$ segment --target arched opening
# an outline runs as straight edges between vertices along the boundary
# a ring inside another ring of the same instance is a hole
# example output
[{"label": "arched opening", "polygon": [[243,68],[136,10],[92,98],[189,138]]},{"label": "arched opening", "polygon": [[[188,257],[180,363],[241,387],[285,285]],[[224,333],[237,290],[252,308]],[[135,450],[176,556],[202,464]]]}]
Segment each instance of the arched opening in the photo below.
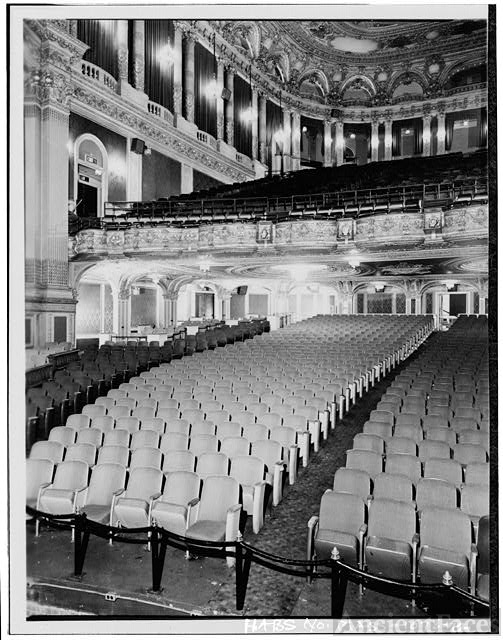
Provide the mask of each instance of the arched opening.
[{"label": "arched opening", "polygon": [[79,218],[103,217],[103,207],[108,197],[108,156],[105,147],[97,137],[91,134],[84,134],[75,140],[74,153],[74,177],[75,213]]}]

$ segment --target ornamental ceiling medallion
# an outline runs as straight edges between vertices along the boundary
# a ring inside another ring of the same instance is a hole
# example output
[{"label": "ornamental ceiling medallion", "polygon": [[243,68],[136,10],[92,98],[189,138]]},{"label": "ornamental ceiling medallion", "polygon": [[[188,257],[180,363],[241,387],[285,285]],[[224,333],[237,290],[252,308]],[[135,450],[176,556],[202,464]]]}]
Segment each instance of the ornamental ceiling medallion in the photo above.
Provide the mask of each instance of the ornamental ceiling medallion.
[{"label": "ornamental ceiling medallion", "polygon": [[415,263],[401,262],[395,265],[389,265],[381,266],[380,269],[381,273],[387,275],[411,275],[428,274],[432,272],[432,266],[423,264]]}]

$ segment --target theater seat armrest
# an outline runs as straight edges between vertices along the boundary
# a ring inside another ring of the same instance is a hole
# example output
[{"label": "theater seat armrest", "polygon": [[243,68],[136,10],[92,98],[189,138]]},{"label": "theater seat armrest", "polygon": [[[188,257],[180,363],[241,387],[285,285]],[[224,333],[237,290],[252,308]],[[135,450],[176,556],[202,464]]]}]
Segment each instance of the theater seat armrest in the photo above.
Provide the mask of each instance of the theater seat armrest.
[{"label": "theater seat armrest", "polygon": [[149,497],[148,516],[148,526],[150,526],[152,521],[152,511],[154,503],[157,500],[161,497],[162,493],[160,492],[155,492],[157,493],[153,494]]},{"label": "theater seat armrest", "polygon": [[265,489],[267,484],[265,481],[261,481],[254,484],[253,491],[253,529],[254,533],[258,533],[263,525],[264,509],[264,505]]},{"label": "theater seat armrest", "polygon": [[85,497],[87,493],[88,486],[86,484],[86,486],[76,490],[74,493],[73,504],[73,511],[75,512],[82,506],[85,499]]},{"label": "theater seat armrest", "polygon": [[420,542],[420,538],[419,534],[415,533],[412,538],[412,582],[416,584],[417,578],[417,552]]},{"label": "theater seat armrest", "polygon": [[283,479],[284,467],[284,463],[281,461],[277,461],[274,466],[273,479],[273,506],[277,506],[282,499]]},{"label": "theater seat armrest", "polygon": [[[241,504],[237,504],[230,507],[227,512],[226,521],[226,526],[225,541],[232,541],[236,540],[239,530],[239,524],[242,506]],[[235,565],[235,558],[228,555],[227,560],[227,564],[230,569]]]},{"label": "theater seat armrest", "polygon": [[117,501],[120,496],[125,493],[125,489],[120,489],[112,494],[112,499],[111,503],[110,516],[109,525],[113,527],[113,517],[116,504]]},{"label": "theater seat armrest", "polygon": [[470,575],[469,579],[470,585],[470,593],[475,596],[476,593],[477,571],[478,549],[475,544],[471,544],[470,557]]},{"label": "theater seat armrest", "polygon": [[306,558],[309,562],[314,558],[314,540],[316,533],[318,529],[319,521],[319,516],[314,515],[310,518],[307,525],[308,529],[307,542],[307,552]]},{"label": "theater seat armrest", "polygon": [[291,445],[289,448],[288,471],[289,475],[289,484],[292,485],[296,482],[297,472],[298,456],[299,448],[297,445]]},{"label": "theater seat armrest", "polygon": [[52,486],[53,483],[43,483],[39,488],[37,498],[36,509],[39,510],[41,496],[46,489]]},{"label": "theater seat armrest", "polygon": [[359,542],[359,568],[363,571],[364,559],[364,545],[365,537],[367,533],[367,528],[368,530],[367,524],[363,523],[360,527],[358,532]]},{"label": "theater seat armrest", "polygon": [[199,498],[194,498],[188,502],[187,507],[187,514],[186,518],[187,518],[186,522],[187,528],[194,524],[195,518],[198,512]]}]

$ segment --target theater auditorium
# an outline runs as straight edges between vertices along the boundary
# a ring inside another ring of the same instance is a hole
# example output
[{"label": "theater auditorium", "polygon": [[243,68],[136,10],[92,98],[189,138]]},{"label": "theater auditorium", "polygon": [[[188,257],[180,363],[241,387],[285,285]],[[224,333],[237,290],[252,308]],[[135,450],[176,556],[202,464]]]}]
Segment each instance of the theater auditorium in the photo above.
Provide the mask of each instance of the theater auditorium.
[{"label": "theater auditorium", "polygon": [[423,19],[372,15],[372,19],[173,18],[168,9],[130,8],[127,14],[107,12],[22,19],[24,90],[25,439],[26,513],[18,524],[26,538],[25,620],[78,620],[82,632],[88,619],[223,620],[282,618],[286,629],[296,620],[348,618],[488,618],[494,612],[496,557],[490,549],[490,459],[496,445],[490,429],[489,213],[488,36],[487,13],[468,19],[423,14]]}]

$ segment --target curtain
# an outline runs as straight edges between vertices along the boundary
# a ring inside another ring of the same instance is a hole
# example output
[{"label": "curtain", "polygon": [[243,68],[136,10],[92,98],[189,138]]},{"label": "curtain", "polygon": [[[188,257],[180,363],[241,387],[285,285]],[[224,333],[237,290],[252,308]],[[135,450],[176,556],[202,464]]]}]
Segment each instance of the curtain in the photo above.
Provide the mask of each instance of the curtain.
[{"label": "curtain", "polygon": [[234,77],[234,145],[237,151],[248,156],[252,156],[252,139],[251,120],[243,120],[243,113],[251,107],[251,101],[250,84],[242,78],[236,74]]},{"label": "curtain", "polygon": [[422,119],[417,119],[413,120],[414,142],[414,154],[422,154],[423,150],[423,126]]},{"label": "curtain", "polygon": [[118,80],[118,75],[117,54],[115,32],[115,20],[78,20],[77,27],[77,37],[91,48],[84,55],[83,59],[91,63],[96,65]]},{"label": "curtain", "polygon": [[266,144],[268,151],[268,165],[271,166],[272,158],[277,152],[276,145],[273,141],[273,137],[276,132],[282,128],[282,112],[280,107],[276,104],[268,100],[267,99],[266,106]]},{"label": "curtain", "polygon": [[401,135],[402,121],[395,121],[392,125],[392,156],[401,156]]},{"label": "curtain", "polygon": [[446,151],[450,151],[452,145],[453,131],[454,124],[455,114],[447,114],[445,120],[445,131],[446,129],[445,147]]},{"label": "curtain", "polygon": [[216,106],[218,98],[213,96],[208,93],[208,86],[216,72],[215,59],[212,53],[200,44],[196,42],[194,52],[194,79],[195,83],[194,102],[194,115],[195,123],[199,129],[208,133],[216,138],[217,134],[216,111]]},{"label": "curtain", "polygon": [[150,99],[173,112],[173,66],[166,54],[166,47],[173,47],[174,37],[174,28],[171,20],[145,20],[145,72],[144,76],[145,90]]},{"label": "curtain", "polygon": [[479,147],[483,147],[487,146],[487,108],[485,107],[480,110],[479,129]]}]

